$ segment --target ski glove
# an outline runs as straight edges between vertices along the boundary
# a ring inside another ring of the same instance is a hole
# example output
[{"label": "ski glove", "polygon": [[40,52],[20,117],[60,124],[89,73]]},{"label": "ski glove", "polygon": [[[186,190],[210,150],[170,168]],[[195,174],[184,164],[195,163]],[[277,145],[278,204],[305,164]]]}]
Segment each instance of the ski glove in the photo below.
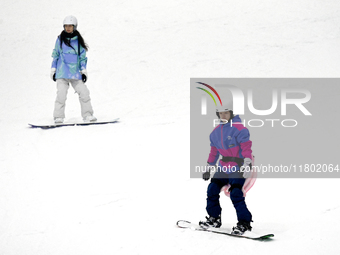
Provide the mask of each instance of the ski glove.
[{"label": "ski glove", "polygon": [[84,70],[81,70],[82,77],[82,81],[85,83],[87,80],[87,73],[86,69],[82,69]]},{"label": "ski glove", "polygon": [[56,81],[55,74],[56,76],[56,68],[51,68],[50,78],[54,81]]},{"label": "ski glove", "polygon": [[251,176],[252,172],[252,160],[249,158],[245,158],[244,161],[244,163],[242,167],[241,168],[241,172],[243,173],[243,177],[245,178],[249,178]]},{"label": "ski glove", "polygon": [[206,182],[207,181],[210,179],[211,171],[214,170],[215,166],[209,165],[209,163],[206,167],[206,172],[203,173],[203,178]]}]

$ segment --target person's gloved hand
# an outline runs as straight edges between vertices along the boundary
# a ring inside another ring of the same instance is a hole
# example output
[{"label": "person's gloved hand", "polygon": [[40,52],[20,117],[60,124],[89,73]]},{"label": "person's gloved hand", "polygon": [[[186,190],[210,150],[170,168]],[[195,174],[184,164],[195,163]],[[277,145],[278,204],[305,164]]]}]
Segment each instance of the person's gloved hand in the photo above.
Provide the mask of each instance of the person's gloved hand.
[{"label": "person's gloved hand", "polygon": [[210,179],[211,171],[213,171],[215,167],[216,166],[209,165],[209,163],[206,167],[206,172],[204,172],[202,177],[204,177],[202,178],[206,181]]},{"label": "person's gloved hand", "polygon": [[82,77],[82,81],[85,83],[87,80],[87,73],[86,69],[82,69],[84,70],[81,70]]},{"label": "person's gloved hand", "polygon": [[56,76],[56,68],[51,68],[50,78],[54,81],[56,81],[55,74]]},{"label": "person's gloved hand", "polygon": [[243,172],[243,177],[245,178],[249,178],[251,176],[252,172],[252,160],[249,158],[244,158],[244,163],[240,170],[241,170],[242,174]]}]

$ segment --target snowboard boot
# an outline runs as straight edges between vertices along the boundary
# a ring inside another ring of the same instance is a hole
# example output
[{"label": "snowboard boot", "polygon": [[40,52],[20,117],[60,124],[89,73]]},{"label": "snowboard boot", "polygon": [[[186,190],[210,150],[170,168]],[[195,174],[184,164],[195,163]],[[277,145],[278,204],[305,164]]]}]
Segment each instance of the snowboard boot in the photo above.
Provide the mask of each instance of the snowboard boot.
[{"label": "snowboard boot", "polygon": [[222,224],[221,221],[221,216],[218,216],[217,218],[210,216],[208,217],[206,217],[206,221],[200,221],[199,224],[201,227],[206,229],[210,227],[216,228],[220,228]]},{"label": "snowboard boot", "polygon": [[97,121],[97,118],[93,116],[85,116],[87,117],[83,118],[83,121],[86,122],[93,122]]},{"label": "snowboard boot", "polygon": [[252,227],[250,226],[250,222],[238,221],[240,222],[238,222],[236,227],[233,227],[231,234],[238,235],[243,235],[245,231],[251,231]]},{"label": "snowboard boot", "polygon": [[58,117],[54,118],[55,125],[56,124],[62,124],[64,122],[64,118]]}]

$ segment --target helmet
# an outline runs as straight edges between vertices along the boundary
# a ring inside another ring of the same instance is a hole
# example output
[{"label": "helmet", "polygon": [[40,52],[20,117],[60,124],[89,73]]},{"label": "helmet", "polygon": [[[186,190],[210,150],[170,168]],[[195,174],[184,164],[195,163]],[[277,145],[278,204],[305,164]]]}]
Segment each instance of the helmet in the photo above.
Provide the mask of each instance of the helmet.
[{"label": "helmet", "polygon": [[230,103],[228,104],[222,105],[217,107],[216,110],[216,114],[218,118],[220,117],[219,114],[219,112],[225,112],[230,111],[231,119],[234,117],[232,107],[232,103]]},{"label": "helmet", "polygon": [[78,23],[76,17],[75,17],[71,15],[69,16],[68,16],[64,19],[63,23],[64,27],[66,25],[72,25],[74,26],[74,30],[77,30],[77,27]]}]

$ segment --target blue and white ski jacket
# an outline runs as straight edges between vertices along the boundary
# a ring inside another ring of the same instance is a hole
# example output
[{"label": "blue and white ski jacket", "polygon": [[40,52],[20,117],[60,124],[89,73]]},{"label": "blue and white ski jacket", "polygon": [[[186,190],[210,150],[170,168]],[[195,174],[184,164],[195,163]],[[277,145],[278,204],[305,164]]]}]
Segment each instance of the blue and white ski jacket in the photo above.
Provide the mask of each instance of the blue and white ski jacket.
[{"label": "blue and white ski jacket", "polygon": [[56,68],[56,79],[73,79],[82,80],[82,75],[79,71],[86,69],[87,63],[86,50],[80,45],[79,50],[80,48],[80,54],[78,54],[78,35],[70,39],[70,43],[72,47],[69,47],[63,43],[61,48],[60,45],[60,41],[59,36],[57,40],[56,39],[55,47],[52,54],[53,61],[52,62],[52,68]]}]

